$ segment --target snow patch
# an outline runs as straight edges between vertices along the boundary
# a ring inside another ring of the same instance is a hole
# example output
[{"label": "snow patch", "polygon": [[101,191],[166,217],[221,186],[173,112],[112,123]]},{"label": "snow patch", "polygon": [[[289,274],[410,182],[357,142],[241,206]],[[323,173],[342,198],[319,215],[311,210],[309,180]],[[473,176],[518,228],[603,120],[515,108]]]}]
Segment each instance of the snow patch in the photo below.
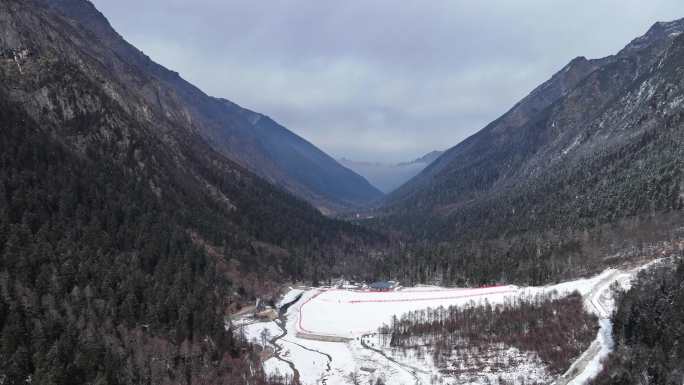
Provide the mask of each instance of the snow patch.
[{"label": "snow patch", "polygon": [[575,140],[569,146],[565,148],[562,152],[563,155],[567,155],[569,152],[570,151],[580,143],[580,136],[579,136],[575,138]]},{"label": "snow patch", "polygon": [[256,323],[243,324],[240,328],[247,341],[264,347],[270,345],[270,339],[275,336],[277,336],[282,333],[275,322],[254,322]]},{"label": "snow patch", "polygon": [[294,373],[288,364],[274,357],[272,357],[263,362],[263,367],[266,374],[270,376],[285,377],[290,378],[294,376]]}]

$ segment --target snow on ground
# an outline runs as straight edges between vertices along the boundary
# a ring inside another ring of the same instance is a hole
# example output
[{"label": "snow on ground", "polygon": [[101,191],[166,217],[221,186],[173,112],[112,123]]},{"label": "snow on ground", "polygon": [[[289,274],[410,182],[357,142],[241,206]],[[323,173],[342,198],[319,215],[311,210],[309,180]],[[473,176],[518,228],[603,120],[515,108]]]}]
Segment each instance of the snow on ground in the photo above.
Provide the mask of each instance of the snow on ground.
[{"label": "snow on ground", "polygon": [[[415,357],[389,354],[382,349],[382,354],[364,347],[361,343],[361,336],[373,333],[384,324],[389,323],[394,315],[398,317],[407,312],[432,307],[457,305],[462,306],[475,302],[486,301],[492,304],[502,303],[520,296],[532,296],[555,291],[560,295],[577,291],[584,297],[586,308],[598,315],[601,320],[599,334],[590,348],[556,384],[567,384],[580,385],[600,370],[600,361],[612,350],[611,326],[608,318],[614,307],[610,287],[615,281],[625,287],[638,270],[626,271],[609,269],[594,277],[540,287],[525,287],[507,286],[476,288],[444,288],[429,286],[406,288],[388,292],[319,288],[302,291],[293,289],[279,304],[293,300],[301,293],[301,298],[287,310],[286,336],[277,342],[282,348],[281,357],[293,363],[299,372],[303,385],[325,384],[330,385],[342,385],[351,384],[349,373],[357,373],[363,384],[381,377],[388,384],[405,385],[438,383],[442,380],[439,371],[426,359],[419,360]],[[279,335],[277,324],[270,322],[242,326],[250,338],[260,342],[262,329],[267,328],[272,335]],[[265,366],[269,374],[285,370],[283,361],[276,363],[270,358]],[[346,338],[346,342],[324,342],[310,338]],[[521,366],[519,374],[540,369],[531,363],[531,367]],[[523,353],[518,352],[510,356],[514,358]],[[382,355],[389,355],[395,362]],[[510,373],[512,379],[517,373]]]},{"label": "snow on ground", "polygon": [[[389,346],[389,341],[384,341],[379,334],[364,336],[364,342],[374,348],[381,348],[384,353],[400,364],[404,377],[403,381],[408,384],[413,384],[419,381],[423,384],[431,384],[438,383],[443,385],[458,384],[497,384],[503,382],[511,384],[538,383],[549,383],[553,380],[545,365],[536,353],[526,352],[501,344],[495,344],[483,349],[476,353],[463,351],[459,352],[452,352],[451,357],[445,360],[450,364],[444,368],[438,368],[434,361],[433,351],[426,346],[416,347],[408,349],[394,348]],[[442,370],[448,370],[451,375],[445,376]],[[392,382],[386,381],[386,383],[397,383],[396,378],[392,378]],[[407,379],[406,374],[414,374]]]},{"label": "snow on ground", "polygon": [[[416,379],[424,384],[430,384],[430,372],[425,372],[421,373],[410,368],[402,364],[395,362],[389,360],[378,352],[364,348],[361,344],[359,340],[355,340],[347,344],[353,352],[358,364],[354,372],[359,375],[360,383],[367,383],[374,384],[378,378],[382,379],[385,384],[410,385],[416,384]],[[351,384],[348,380],[342,384]]]},{"label": "snow on ground", "polygon": [[282,377],[293,377],[293,372],[289,365],[283,361],[282,361],[275,357],[270,357],[272,358],[267,359],[263,364],[265,372],[270,375],[276,375]]},{"label": "snow on ground", "polygon": [[[322,379],[326,380],[327,385],[345,385],[349,383],[346,376],[356,370],[356,362],[349,344],[328,342],[305,339],[298,337],[296,331],[299,318],[299,310],[302,304],[317,294],[318,290],[306,290],[296,305],[289,308],[286,315],[287,319],[286,328],[289,334],[282,339],[283,345],[288,351],[287,359],[294,363],[295,367],[299,370],[302,385],[317,384]],[[327,357],[334,358],[331,360]]]},{"label": "snow on ground", "polygon": [[589,361],[584,369],[567,384],[572,385],[581,385],[585,384],[599,374],[602,369],[602,360],[612,352],[614,346],[614,342],[612,336],[612,324],[610,319],[602,319],[599,321],[600,325],[598,336],[596,341],[600,347],[598,352]]},{"label": "snow on ground", "polygon": [[[617,284],[623,290],[628,290],[632,281],[639,271],[646,269],[663,262],[663,259],[658,259],[628,271],[621,271],[613,269],[608,269],[598,276],[592,279],[596,282],[591,286],[587,292],[581,292],[585,299],[585,306],[599,317],[599,323],[600,327],[596,338],[591,345],[554,384],[559,385],[584,385],[601,371],[603,366],[602,361],[613,351],[614,343],[612,336],[612,325],[610,317],[615,308],[615,301],[610,285]],[[583,290],[587,290],[584,284]]]},{"label": "snow on ground", "polygon": [[[349,383],[348,376],[349,374],[358,370],[354,353],[349,344],[308,340],[295,337],[288,336],[287,343],[300,345],[309,349],[305,353],[305,358],[295,355],[291,357],[294,364],[300,371],[303,384],[317,384],[321,380],[325,379],[328,385],[345,385]],[[309,377],[310,381],[307,381],[307,376],[300,368],[300,364],[309,369],[314,374]]]},{"label": "snow on ground", "polygon": [[518,294],[518,288],[514,286],[501,286],[488,288],[468,289],[459,288],[449,289],[444,288],[427,290],[423,288],[416,290],[409,288],[400,291],[380,292],[341,290],[321,290],[309,297],[298,307],[300,320],[296,325],[297,331],[310,334],[341,337],[346,338],[356,338],[364,334],[374,332],[384,324],[389,323],[393,315],[399,316],[407,312],[432,307],[458,305],[463,305],[469,302],[484,299],[494,303],[501,303],[507,298],[512,298]]},{"label": "snow on ground", "polygon": [[279,308],[286,304],[287,304],[293,301],[297,298],[297,296],[304,292],[304,290],[299,289],[295,289],[291,287],[290,286],[290,290],[280,299],[276,305],[277,308]]},{"label": "snow on ground", "polygon": [[[459,305],[487,301],[491,304],[499,304],[520,296],[531,296],[554,292],[563,295],[576,291],[586,297],[600,285],[599,293],[606,291],[615,280],[623,281],[632,276],[632,272],[626,273],[613,269],[608,269],[595,277],[581,279],[548,286],[534,287],[501,286],[478,288],[446,288],[431,286],[423,286],[387,292],[378,292],[332,289],[314,289],[309,291],[292,310],[297,309],[300,320],[296,325],[296,332],[326,336],[333,336],[347,338],[356,338],[364,334],[375,332],[379,327],[390,322],[393,315],[398,317],[407,312],[432,307]],[[588,303],[588,310],[593,311],[597,308]],[[600,306],[598,311],[605,310]]]},{"label": "snow on ground", "polygon": [[280,328],[276,324],[275,322],[253,322],[255,323],[243,324],[240,328],[249,342],[263,346],[270,345],[269,342],[272,337],[278,336],[281,332]]},{"label": "snow on ground", "polygon": [[286,352],[283,357],[284,358],[294,363],[300,374],[300,381],[304,384],[316,384],[326,371],[326,365],[328,361],[326,357],[313,351],[307,349],[302,345],[285,338],[278,342]]},{"label": "snow on ground", "polygon": [[[592,291],[596,291],[597,287],[602,283],[608,282],[608,286],[612,283],[618,274],[624,274],[629,277],[630,273],[622,273],[621,271],[614,269],[606,269],[600,274],[590,278],[583,278],[571,281],[550,285],[535,287],[521,288],[521,294],[528,295],[534,295],[548,293],[555,291],[560,295],[564,295],[569,294],[575,291],[579,292],[585,299]],[[588,310],[593,311],[594,309],[588,306]]]}]

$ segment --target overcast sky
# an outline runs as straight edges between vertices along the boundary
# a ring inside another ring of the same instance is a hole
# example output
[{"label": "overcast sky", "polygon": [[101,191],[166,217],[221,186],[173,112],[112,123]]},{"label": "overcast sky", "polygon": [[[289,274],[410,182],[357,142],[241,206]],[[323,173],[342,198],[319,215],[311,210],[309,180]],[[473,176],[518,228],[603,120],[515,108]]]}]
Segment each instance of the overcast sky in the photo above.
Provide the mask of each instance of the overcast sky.
[{"label": "overcast sky", "polygon": [[678,0],[243,0],[92,0],[125,38],[154,59],[214,96],[223,97],[269,116],[334,156],[360,160],[393,162],[409,160],[435,149],[448,149],[496,118],[576,56],[592,58],[613,54],[656,22],[684,18],[684,1]]}]

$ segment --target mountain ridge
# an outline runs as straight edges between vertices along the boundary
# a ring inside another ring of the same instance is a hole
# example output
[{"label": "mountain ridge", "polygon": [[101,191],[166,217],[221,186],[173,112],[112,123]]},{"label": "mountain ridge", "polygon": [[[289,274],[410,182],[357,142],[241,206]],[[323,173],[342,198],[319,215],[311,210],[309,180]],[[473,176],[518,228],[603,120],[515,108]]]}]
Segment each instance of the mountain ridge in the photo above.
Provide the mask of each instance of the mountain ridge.
[{"label": "mountain ridge", "polygon": [[[111,26],[105,17],[89,2],[82,0],[40,0],[42,5],[62,13],[88,30],[99,42],[102,48],[86,47],[95,56],[99,56],[119,79],[127,83],[129,88],[141,87],[140,92],[149,105],[159,109],[165,116],[201,134],[215,149],[271,182],[308,201],[326,213],[347,210],[377,199],[383,195],[363,178],[349,171],[309,142],[264,115],[265,119],[253,120],[255,113],[227,99],[208,96],[200,89],[181,78],[179,74],[156,63],[146,55],[125,41]],[[107,56],[110,51],[114,56]]]},{"label": "mountain ridge", "polygon": [[[460,161],[466,164],[474,159],[483,159],[482,153],[472,155],[470,160],[466,160],[465,154],[488,141],[496,140],[505,144],[510,136],[506,136],[506,132],[527,125],[533,125],[532,119],[539,119],[544,110],[550,108],[561,99],[569,97],[572,90],[589,79],[591,74],[595,74],[608,68],[626,64],[626,57],[630,55],[634,63],[631,76],[637,80],[654,62],[655,52],[662,52],[677,35],[673,35],[673,30],[684,31],[684,18],[671,22],[654,24],[644,36],[635,39],[616,55],[598,59],[587,59],[583,57],[577,57],[549,79],[536,88],[504,114],[467,139],[446,151],[444,155],[401,188],[389,195],[385,200],[389,206],[404,199],[430,184],[440,173],[446,173],[449,165],[455,165]],[[484,150],[484,154],[493,155],[495,150]]]}]

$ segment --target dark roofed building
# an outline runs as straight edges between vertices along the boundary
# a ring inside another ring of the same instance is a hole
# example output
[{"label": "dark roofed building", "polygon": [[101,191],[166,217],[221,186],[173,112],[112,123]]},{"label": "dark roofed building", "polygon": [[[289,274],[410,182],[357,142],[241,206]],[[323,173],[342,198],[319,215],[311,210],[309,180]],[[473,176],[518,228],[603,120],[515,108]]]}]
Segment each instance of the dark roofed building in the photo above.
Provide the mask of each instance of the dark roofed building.
[{"label": "dark roofed building", "polygon": [[392,290],[395,286],[391,283],[386,281],[379,281],[371,284],[370,285],[371,290],[376,291],[388,291]]}]

